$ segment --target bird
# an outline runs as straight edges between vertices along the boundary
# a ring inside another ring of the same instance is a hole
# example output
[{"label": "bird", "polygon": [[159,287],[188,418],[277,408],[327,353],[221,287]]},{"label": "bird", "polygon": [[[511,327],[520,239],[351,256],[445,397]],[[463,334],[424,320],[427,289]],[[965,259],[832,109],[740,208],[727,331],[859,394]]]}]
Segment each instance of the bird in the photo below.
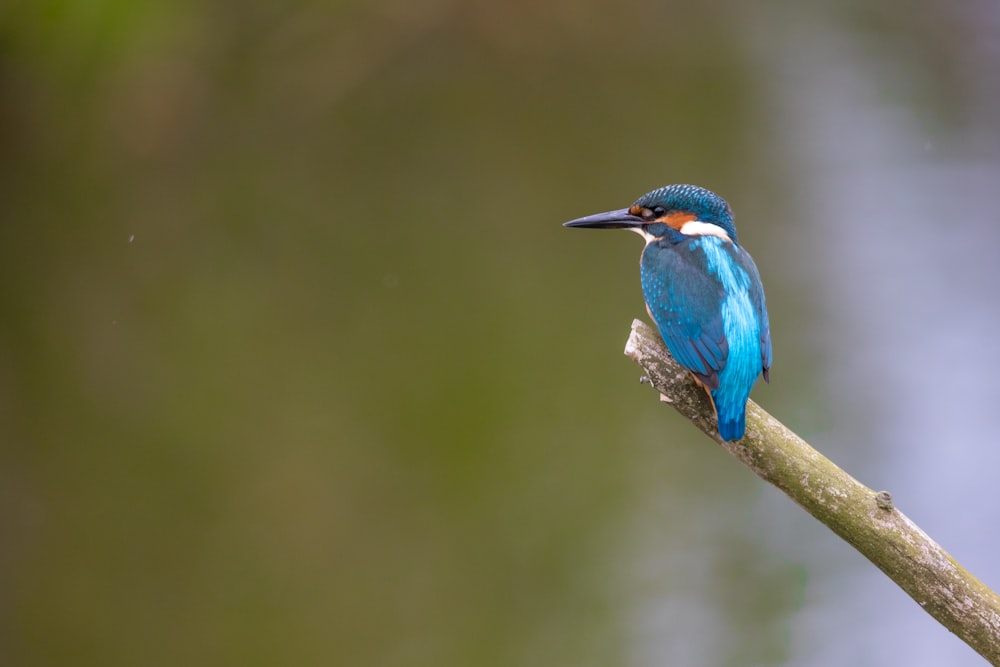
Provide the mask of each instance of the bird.
[{"label": "bird", "polygon": [[726,200],[712,191],[695,185],[673,184],[647,192],[627,208],[587,216],[564,223],[567,228],[630,229],[646,241],[640,260],[640,277],[646,307],[671,355],[708,392],[716,416],[719,434],[723,441],[740,440],[746,433],[746,405],[752,388],[760,375],[769,383],[772,360],[771,335],[764,291],[758,269],[749,253],[739,245],[732,210]]}]

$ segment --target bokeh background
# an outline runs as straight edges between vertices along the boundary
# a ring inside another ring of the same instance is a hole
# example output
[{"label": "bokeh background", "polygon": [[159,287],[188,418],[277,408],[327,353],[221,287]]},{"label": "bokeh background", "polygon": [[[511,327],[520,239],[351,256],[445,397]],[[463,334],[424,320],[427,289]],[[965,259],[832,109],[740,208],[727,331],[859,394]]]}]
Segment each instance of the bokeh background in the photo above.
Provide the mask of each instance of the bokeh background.
[{"label": "bokeh background", "polygon": [[1000,495],[996,486],[1000,299],[1000,6],[993,2],[652,2],[432,0],[242,1],[6,0],[0,14],[0,665],[478,665],[978,665],[982,662],[856,553],[663,406],[621,352],[632,317],[645,315],[636,274],[640,244],[632,235],[565,230],[563,220],[625,205],[649,189],[673,182],[696,182],[727,196],[767,287],[775,345],[772,385],[756,389],[756,399],[863,482],[893,492],[899,506],[989,585],[1000,587]]}]

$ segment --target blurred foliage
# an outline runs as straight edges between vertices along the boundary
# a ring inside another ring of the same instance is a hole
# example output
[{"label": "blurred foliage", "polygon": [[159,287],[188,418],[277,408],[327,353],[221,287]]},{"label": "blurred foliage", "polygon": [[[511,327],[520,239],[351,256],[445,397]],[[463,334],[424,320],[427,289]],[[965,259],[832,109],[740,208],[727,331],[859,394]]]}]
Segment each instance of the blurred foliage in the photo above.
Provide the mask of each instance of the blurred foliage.
[{"label": "blurred foliage", "polygon": [[[681,180],[702,183],[767,216],[740,235],[765,260],[781,168],[762,149],[763,91],[750,59],[749,10],[740,3],[458,2],[161,2],[17,0],[0,8],[0,189],[5,217],[0,232],[0,480],[3,580],[0,662],[19,665],[78,664],[606,665],[635,661],[630,617],[647,602],[636,555],[665,539],[655,595],[672,596],[707,557],[714,574],[691,596],[719,611],[705,642],[720,645],[720,664],[780,664],[787,656],[783,618],[800,603],[801,566],[762,549],[732,507],[753,496],[754,481],[657,404],[619,354],[631,317],[641,313],[634,239],[564,233],[561,220],[619,206],[652,187]],[[795,285],[768,285],[780,348],[787,304],[810,301]],[[656,525],[637,528],[636,511],[664,493],[670,509],[649,511]],[[792,388],[767,394],[794,403]]]}]

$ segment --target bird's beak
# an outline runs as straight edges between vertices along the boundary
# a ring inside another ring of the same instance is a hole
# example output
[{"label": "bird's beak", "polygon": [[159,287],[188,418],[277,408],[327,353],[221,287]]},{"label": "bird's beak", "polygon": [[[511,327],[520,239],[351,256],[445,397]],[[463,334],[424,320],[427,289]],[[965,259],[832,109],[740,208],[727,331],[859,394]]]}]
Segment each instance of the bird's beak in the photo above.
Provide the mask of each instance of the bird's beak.
[{"label": "bird's beak", "polygon": [[618,210],[601,213],[580,218],[564,223],[564,226],[571,227],[613,229],[630,229],[639,227],[646,222],[643,218],[630,214],[629,209],[620,209]]}]

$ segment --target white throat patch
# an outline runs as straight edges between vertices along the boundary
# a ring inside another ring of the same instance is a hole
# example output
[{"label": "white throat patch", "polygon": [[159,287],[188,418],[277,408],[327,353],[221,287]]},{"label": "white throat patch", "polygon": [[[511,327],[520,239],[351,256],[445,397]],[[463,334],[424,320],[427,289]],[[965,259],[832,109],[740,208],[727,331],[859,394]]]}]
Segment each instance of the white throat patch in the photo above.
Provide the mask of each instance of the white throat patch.
[{"label": "white throat patch", "polygon": [[647,231],[646,231],[644,227],[629,227],[628,229],[642,236],[644,240],[647,245],[657,239]]}]

